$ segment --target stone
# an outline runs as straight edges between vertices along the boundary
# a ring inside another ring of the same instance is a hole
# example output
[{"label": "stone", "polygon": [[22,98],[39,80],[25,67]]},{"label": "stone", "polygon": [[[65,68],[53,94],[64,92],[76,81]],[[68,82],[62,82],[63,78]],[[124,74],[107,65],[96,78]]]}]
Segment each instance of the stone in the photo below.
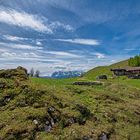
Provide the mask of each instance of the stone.
[{"label": "stone", "polygon": [[71,84],[76,85],[82,85],[80,86],[84,85],[88,86],[97,85],[103,85],[103,83],[98,81],[94,81],[96,82],[75,82]]},{"label": "stone", "polygon": [[74,118],[68,118],[66,121],[65,119],[64,126],[65,127],[69,126],[75,123],[76,121],[75,122]]},{"label": "stone", "polygon": [[98,140],[108,140],[107,135],[104,131],[98,138]]},{"label": "stone", "polygon": [[24,80],[26,80],[28,79],[28,74],[26,69],[20,66],[21,67],[16,67],[18,68],[14,69],[0,70],[0,78],[17,79]]},{"label": "stone", "polygon": [[77,104],[76,106],[77,110],[79,110],[82,115],[86,117],[90,116],[91,113],[89,109],[86,107],[82,105]]},{"label": "stone", "polygon": [[53,127],[49,124],[48,123],[45,127],[45,131],[48,132],[50,132],[52,128]]},{"label": "stone", "polygon": [[51,124],[53,127],[55,123],[53,119],[51,119]]},{"label": "stone", "polygon": [[52,106],[48,108],[48,112],[51,118],[53,119],[54,123],[55,123],[59,122],[60,118],[60,112]]},{"label": "stone", "polygon": [[48,121],[46,121],[46,125],[49,125],[51,123]]},{"label": "stone", "polygon": [[107,80],[107,75],[100,75],[95,78],[98,80],[102,79]]},{"label": "stone", "polygon": [[33,120],[34,124],[37,125],[38,125],[38,121],[37,120]]},{"label": "stone", "polygon": [[51,113],[55,111],[55,108],[53,107],[49,107],[48,109],[48,113]]},{"label": "stone", "polygon": [[11,99],[11,97],[9,96],[5,96],[4,99],[5,102],[9,102]]}]

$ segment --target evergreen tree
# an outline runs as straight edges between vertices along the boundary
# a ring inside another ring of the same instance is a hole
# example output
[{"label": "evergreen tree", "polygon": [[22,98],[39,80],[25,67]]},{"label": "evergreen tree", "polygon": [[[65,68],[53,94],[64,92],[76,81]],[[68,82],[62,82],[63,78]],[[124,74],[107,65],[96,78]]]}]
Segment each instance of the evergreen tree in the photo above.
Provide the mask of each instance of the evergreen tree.
[{"label": "evergreen tree", "polygon": [[38,70],[36,70],[35,75],[35,77],[39,77],[40,75],[40,71]]},{"label": "evergreen tree", "polygon": [[33,77],[34,75],[34,71],[33,67],[30,71],[30,76]]}]

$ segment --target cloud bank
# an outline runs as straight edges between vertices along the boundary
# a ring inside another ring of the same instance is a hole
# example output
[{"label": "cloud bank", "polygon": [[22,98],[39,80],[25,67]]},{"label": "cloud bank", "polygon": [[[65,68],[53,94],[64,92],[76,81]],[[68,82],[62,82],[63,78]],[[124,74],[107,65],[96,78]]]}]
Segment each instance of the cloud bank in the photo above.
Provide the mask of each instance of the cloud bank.
[{"label": "cloud bank", "polygon": [[74,30],[72,26],[65,24],[62,23],[58,21],[50,21],[45,17],[33,14],[30,14],[23,11],[17,11],[13,9],[1,8],[0,6],[0,22],[5,23],[11,25],[13,25],[24,28],[28,28],[39,32],[45,32],[49,34],[55,33],[54,32],[54,30],[56,30],[60,28],[61,29],[68,31],[72,31]]},{"label": "cloud bank", "polygon": [[79,39],[55,39],[58,41],[71,43],[75,44],[86,45],[95,46],[100,45],[100,41],[99,41],[95,39],[83,39],[77,38]]},{"label": "cloud bank", "polygon": [[32,15],[25,12],[21,12],[11,9],[0,9],[0,22],[6,23],[7,24],[16,25],[16,26],[29,28],[37,31],[52,33],[52,31],[49,27],[44,24],[42,19],[38,16],[36,15]]}]

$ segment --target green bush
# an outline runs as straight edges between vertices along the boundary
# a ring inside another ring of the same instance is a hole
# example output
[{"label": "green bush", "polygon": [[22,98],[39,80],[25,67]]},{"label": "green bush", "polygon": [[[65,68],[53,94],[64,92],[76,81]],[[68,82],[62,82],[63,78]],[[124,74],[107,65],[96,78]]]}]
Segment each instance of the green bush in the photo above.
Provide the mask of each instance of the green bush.
[{"label": "green bush", "polygon": [[134,66],[132,67],[140,66],[140,55],[138,55],[134,57],[131,57],[128,61],[129,66]]}]

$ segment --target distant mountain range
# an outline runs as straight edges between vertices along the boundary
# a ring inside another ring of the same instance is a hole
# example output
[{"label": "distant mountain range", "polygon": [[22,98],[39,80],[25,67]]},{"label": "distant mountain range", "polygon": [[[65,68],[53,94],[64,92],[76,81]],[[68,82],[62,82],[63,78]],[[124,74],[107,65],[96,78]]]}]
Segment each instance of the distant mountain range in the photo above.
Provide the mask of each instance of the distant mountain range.
[{"label": "distant mountain range", "polygon": [[65,78],[70,78],[77,77],[81,76],[84,72],[80,71],[56,71],[58,72],[54,72],[51,76],[51,78],[60,78],[58,79]]}]

